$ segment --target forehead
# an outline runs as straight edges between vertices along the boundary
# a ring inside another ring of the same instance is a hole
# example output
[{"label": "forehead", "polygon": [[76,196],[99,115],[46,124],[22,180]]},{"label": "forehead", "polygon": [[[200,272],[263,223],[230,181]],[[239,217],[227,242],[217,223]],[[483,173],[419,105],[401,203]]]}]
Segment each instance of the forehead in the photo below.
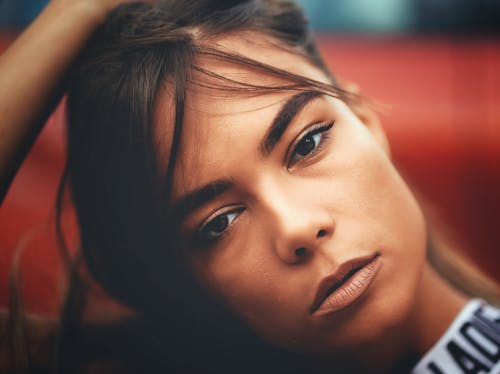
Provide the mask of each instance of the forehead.
[{"label": "forehead", "polygon": [[[292,83],[283,78],[278,77],[251,67],[222,60],[218,58],[207,56],[200,56],[195,63],[206,71],[222,77],[224,80],[198,72],[194,71],[192,82],[188,87],[187,98],[187,115],[191,112],[202,111],[208,115],[216,116],[229,115],[261,108],[288,95],[284,92],[278,93],[265,92],[266,90],[258,92],[245,90],[244,85],[249,85],[269,87]],[[298,53],[294,53],[274,39],[264,35],[253,32],[242,32],[235,35],[224,37],[209,44],[222,51],[236,54],[250,59],[300,76],[304,76],[319,81],[328,82],[328,79],[323,72]],[[233,88],[243,88],[238,91]]]},{"label": "forehead", "polygon": [[[247,164],[246,160],[257,160],[258,146],[275,115],[287,99],[297,92],[269,91],[252,92],[248,90],[232,90],[220,89],[221,85],[225,87],[239,87],[237,84],[198,72],[193,72],[193,78],[188,87],[185,103],[181,142],[174,175],[173,188],[173,200],[191,190],[219,178],[232,178],[230,166]],[[216,48],[243,56],[289,72],[323,82],[328,82],[328,77],[305,58],[291,52],[260,35],[245,34],[226,38],[217,41]],[[232,81],[246,84],[269,87],[282,85],[290,82],[252,68],[207,57],[200,57],[196,64],[205,70]]]}]

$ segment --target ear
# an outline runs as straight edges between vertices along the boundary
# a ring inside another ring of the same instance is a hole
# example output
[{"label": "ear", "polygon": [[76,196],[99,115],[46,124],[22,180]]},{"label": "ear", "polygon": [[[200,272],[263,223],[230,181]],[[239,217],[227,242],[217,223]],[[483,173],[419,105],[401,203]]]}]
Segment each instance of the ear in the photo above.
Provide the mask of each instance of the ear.
[{"label": "ear", "polygon": [[360,98],[354,103],[350,104],[351,109],[369,130],[372,134],[372,135],[389,157],[391,156],[389,143],[385,132],[379,117],[377,113],[366,99],[361,96],[359,86],[350,82],[344,85],[344,89],[354,96],[358,96]]}]

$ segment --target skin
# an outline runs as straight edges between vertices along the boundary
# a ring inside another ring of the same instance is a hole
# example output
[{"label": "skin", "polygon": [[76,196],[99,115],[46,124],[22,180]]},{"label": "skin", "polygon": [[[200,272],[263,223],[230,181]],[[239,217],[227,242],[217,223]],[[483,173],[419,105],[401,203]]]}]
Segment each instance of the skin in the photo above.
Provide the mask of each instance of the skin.
[{"label": "skin", "polygon": [[[219,225],[204,226],[202,233],[222,236],[210,245],[187,245],[185,251],[196,277],[216,296],[268,341],[291,350],[318,356],[318,367],[331,368],[333,358],[336,366],[356,372],[387,370],[407,355],[424,353],[440,335],[466,301],[430,269],[425,261],[426,229],[422,213],[414,197],[392,164],[384,133],[375,115],[365,108],[360,118],[340,99],[323,96],[309,102],[295,117],[272,153],[264,158],[259,151],[260,143],[277,113],[293,93],[281,92],[251,97],[223,93],[193,85],[188,92],[180,155],[174,178],[173,202],[189,192],[214,180],[230,179],[234,186],[189,215],[182,224],[181,236],[186,243],[192,243],[192,236],[211,220],[219,220]],[[322,316],[311,315],[310,308],[320,281],[348,259],[380,254],[381,266],[368,290],[355,302],[344,309]],[[327,81],[325,76],[301,57],[277,48],[266,42],[255,43],[256,37],[242,35],[219,39],[219,46],[313,79]],[[201,62],[204,67],[228,77],[246,82],[269,85],[283,83],[262,74],[218,62],[207,60]],[[309,138],[314,144],[314,150],[302,158],[292,152],[301,137],[312,125],[334,123],[331,129]],[[450,302],[440,311],[428,312],[432,297]],[[168,118],[168,108],[158,108],[158,133],[162,131],[162,119]],[[433,333],[423,336],[421,327],[435,319]],[[296,248],[305,248],[305,253],[298,257],[295,252]],[[159,101],[169,100],[167,91]],[[198,75],[199,80],[209,79]]]}]

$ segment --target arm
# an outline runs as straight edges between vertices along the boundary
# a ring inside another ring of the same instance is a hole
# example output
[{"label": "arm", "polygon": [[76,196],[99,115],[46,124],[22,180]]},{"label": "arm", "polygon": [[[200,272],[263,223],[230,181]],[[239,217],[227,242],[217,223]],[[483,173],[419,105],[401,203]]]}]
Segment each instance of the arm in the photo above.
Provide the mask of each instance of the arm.
[{"label": "arm", "polygon": [[68,68],[99,24],[103,22],[111,9],[128,0],[52,0],[37,18],[0,58],[0,202],[2,201],[20,165],[47,119],[62,95],[64,75]]}]

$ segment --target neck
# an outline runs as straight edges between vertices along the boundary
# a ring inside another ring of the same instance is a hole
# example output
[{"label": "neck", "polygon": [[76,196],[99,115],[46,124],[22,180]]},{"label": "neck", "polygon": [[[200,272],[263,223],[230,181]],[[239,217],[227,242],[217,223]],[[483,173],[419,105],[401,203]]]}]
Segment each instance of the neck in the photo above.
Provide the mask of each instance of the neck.
[{"label": "neck", "polygon": [[409,343],[410,349],[420,357],[428,351],[440,338],[467,302],[467,297],[449,284],[426,263],[424,270],[420,286],[416,294],[415,305],[409,319],[408,325],[409,331]]},{"label": "neck", "polygon": [[[427,263],[424,266],[421,279],[415,295],[415,301],[411,313],[396,335],[398,337],[390,342],[393,346],[392,351],[397,352],[397,357],[390,357],[384,362],[380,362],[380,372],[389,372],[394,373],[409,372],[420,358],[439,340],[468,301],[468,297],[460,292],[450,284]],[[387,371],[387,367],[392,368]]]}]

